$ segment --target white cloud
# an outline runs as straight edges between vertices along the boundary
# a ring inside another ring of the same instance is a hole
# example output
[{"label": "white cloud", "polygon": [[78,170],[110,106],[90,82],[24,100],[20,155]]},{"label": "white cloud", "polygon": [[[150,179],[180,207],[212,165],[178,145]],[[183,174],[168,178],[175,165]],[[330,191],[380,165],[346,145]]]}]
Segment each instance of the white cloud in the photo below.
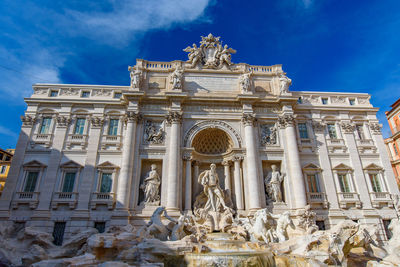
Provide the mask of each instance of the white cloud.
[{"label": "white cloud", "polygon": [[311,6],[313,2],[312,0],[301,0],[305,8],[307,8],[311,7]]},{"label": "white cloud", "polygon": [[16,133],[9,129],[0,125],[0,134],[6,135],[11,137],[16,138],[18,135]]},{"label": "white cloud", "polygon": [[134,38],[136,34],[140,34],[150,30],[159,29],[167,29],[177,24],[193,22],[202,17],[206,8],[211,0],[137,0],[135,1],[111,1],[112,7],[112,12],[85,12],[70,10],[68,12],[79,24],[79,31],[83,31],[89,36],[93,38],[101,38],[103,42],[114,45],[117,44],[121,45]]}]

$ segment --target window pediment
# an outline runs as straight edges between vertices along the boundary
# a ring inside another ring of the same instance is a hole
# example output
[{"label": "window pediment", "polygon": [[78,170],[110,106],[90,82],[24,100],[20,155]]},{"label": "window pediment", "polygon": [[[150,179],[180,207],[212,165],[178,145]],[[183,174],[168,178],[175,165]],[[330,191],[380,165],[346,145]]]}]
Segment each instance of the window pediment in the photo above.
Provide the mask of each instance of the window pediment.
[{"label": "window pediment", "polygon": [[373,163],[370,164],[364,168],[364,170],[368,170],[379,171],[383,170],[383,168]]},{"label": "window pediment", "polygon": [[60,165],[60,168],[65,169],[69,168],[70,169],[74,168],[77,169],[83,168],[83,166],[71,160],[69,161],[68,161]]},{"label": "window pediment", "polygon": [[104,162],[100,164],[97,165],[97,169],[102,170],[109,169],[107,170],[114,169],[119,169],[119,166],[116,165],[108,161],[107,161],[105,162]]},{"label": "window pediment", "polygon": [[337,170],[338,171],[343,170],[347,171],[351,170],[351,171],[354,169],[349,166],[342,163],[340,164],[333,168],[333,170]]},{"label": "window pediment", "polygon": [[24,168],[44,168],[48,166],[36,160],[31,160],[33,161],[30,161],[24,164],[23,165]]},{"label": "window pediment", "polygon": [[302,168],[304,170],[321,171],[321,168],[318,166],[312,163],[310,163],[306,165]]}]

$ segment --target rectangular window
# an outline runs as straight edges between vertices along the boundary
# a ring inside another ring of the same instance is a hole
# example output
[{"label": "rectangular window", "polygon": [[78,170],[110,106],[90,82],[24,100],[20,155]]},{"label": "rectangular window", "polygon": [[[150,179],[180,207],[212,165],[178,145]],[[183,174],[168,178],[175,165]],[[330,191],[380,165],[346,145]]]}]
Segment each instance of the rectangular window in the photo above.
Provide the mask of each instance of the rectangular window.
[{"label": "rectangular window", "polygon": [[57,97],[58,95],[58,91],[56,90],[51,90],[50,93],[50,97]]},{"label": "rectangular window", "polygon": [[122,95],[123,94],[119,92],[115,92],[114,94],[114,98],[116,99],[120,99]]},{"label": "rectangular window", "polygon": [[322,104],[326,105],[327,103],[328,105],[328,98],[322,98]]},{"label": "rectangular window", "polygon": [[36,187],[37,179],[38,181],[39,172],[28,172],[25,184],[24,191],[25,192],[34,192]]},{"label": "rectangular window", "polygon": [[63,242],[63,239],[65,230],[66,222],[55,222],[53,232],[53,236],[54,240],[53,243],[57,246],[61,246]]},{"label": "rectangular window", "polygon": [[344,193],[350,192],[350,185],[348,179],[347,174],[338,174],[339,183],[341,192]]},{"label": "rectangular window", "polygon": [[73,192],[74,188],[74,186],[76,174],[75,172],[69,172],[65,173],[64,181],[63,183],[62,192]]},{"label": "rectangular window", "polygon": [[102,173],[100,187],[100,192],[103,193],[109,193],[111,192],[112,184],[112,173]]},{"label": "rectangular window", "polygon": [[391,222],[391,220],[382,220],[385,232],[387,239],[390,239],[392,236],[392,232],[389,230],[389,226]]},{"label": "rectangular window", "polygon": [[6,172],[7,166],[1,166],[0,170],[0,174],[4,174]]},{"label": "rectangular window", "polygon": [[398,154],[398,152],[396,144],[394,142],[393,147],[394,151],[397,156]]},{"label": "rectangular window", "polygon": [[82,91],[81,96],[83,98],[89,98],[90,96],[90,91]]},{"label": "rectangular window", "polygon": [[117,119],[110,119],[108,131],[108,135],[111,135],[116,136],[118,132],[118,124],[119,120]]},{"label": "rectangular window", "polygon": [[82,135],[83,134],[85,125],[86,119],[82,118],[78,118],[76,121],[74,132],[74,134]]},{"label": "rectangular window", "polygon": [[318,178],[319,177],[315,174],[308,174],[307,177],[309,189],[309,192],[315,193],[320,192],[320,188]]},{"label": "rectangular window", "polygon": [[42,122],[39,133],[42,134],[48,134],[50,130],[50,127],[52,119],[51,117],[44,117],[42,120]]},{"label": "rectangular window", "polygon": [[298,104],[302,104],[303,102],[302,103],[302,98],[300,96],[297,101]]},{"label": "rectangular window", "polygon": [[382,192],[382,190],[379,180],[378,174],[371,174],[370,172],[369,176],[371,183],[373,192]]},{"label": "rectangular window", "polygon": [[299,123],[298,126],[300,137],[302,139],[308,139],[309,137],[308,138],[308,133],[306,123]]},{"label": "rectangular window", "polygon": [[98,230],[99,233],[104,233],[105,229],[105,222],[95,222],[94,224],[94,228]]},{"label": "rectangular window", "polygon": [[356,129],[357,135],[360,140],[365,140],[364,130],[363,129],[363,125],[356,125]]},{"label": "rectangular window", "polygon": [[355,99],[349,99],[349,104],[351,105],[355,105]]},{"label": "rectangular window", "polygon": [[318,225],[318,230],[322,231],[326,230],[325,222],[321,220],[317,220],[316,223],[317,227]]},{"label": "rectangular window", "polygon": [[337,136],[335,124],[328,124],[327,127],[328,128],[328,132],[330,139],[337,139]]}]

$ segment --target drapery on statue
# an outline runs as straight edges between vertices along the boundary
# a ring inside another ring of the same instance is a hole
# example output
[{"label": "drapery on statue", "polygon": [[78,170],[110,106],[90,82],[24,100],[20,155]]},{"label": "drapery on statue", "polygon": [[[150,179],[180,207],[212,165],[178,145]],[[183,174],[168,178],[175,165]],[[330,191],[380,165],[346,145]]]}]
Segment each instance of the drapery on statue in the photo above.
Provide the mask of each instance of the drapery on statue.
[{"label": "drapery on statue", "polygon": [[151,170],[148,174],[146,178],[144,179],[143,184],[139,187],[144,191],[145,195],[145,198],[144,203],[148,203],[158,205],[160,200],[159,192],[160,182],[160,177],[157,172],[157,166],[154,164],[151,165]]},{"label": "drapery on statue", "polygon": [[216,172],[216,167],[215,163],[210,165],[210,170],[207,170],[201,173],[198,178],[198,182],[203,186],[204,193],[208,198],[204,209],[208,211],[211,207],[213,211],[218,211],[221,204],[224,209],[228,209],[225,203],[223,193],[219,185],[219,180],[218,175]]},{"label": "drapery on statue", "polygon": [[239,82],[241,91],[244,92],[250,92],[251,87],[251,83],[250,79],[252,74],[252,72],[248,72],[243,74],[239,77]]},{"label": "drapery on statue", "polygon": [[142,72],[138,69],[134,70],[136,69],[133,67],[129,67],[128,70],[130,71],[131,85],[132,88],[139,88],[141,84],[142,78]]},{"label": "drapery on statue", "polygon": [[171,75],[171,79],[170,82],[172,85],[172,89],[182,89],[182,87],[183,71],[182,67],[178,66]]},{"label": "drapery on statue", "polygon": [[280,89],[280,94],[285,94],[289,93],[289,87],[292,83],[292,80],[282,73],[279,75]]},{"label": "drapery on statue", "polygon": [[269,194],[273,201],[274,202],[282,202],[283,200],[282,195],[281,184],[284,178],[285,174],[281,174],[279,173],[281,172],[277,171],[277,167],[275,164],[271,165],[272,172],[265,178],[265,184],[267,193]]}]

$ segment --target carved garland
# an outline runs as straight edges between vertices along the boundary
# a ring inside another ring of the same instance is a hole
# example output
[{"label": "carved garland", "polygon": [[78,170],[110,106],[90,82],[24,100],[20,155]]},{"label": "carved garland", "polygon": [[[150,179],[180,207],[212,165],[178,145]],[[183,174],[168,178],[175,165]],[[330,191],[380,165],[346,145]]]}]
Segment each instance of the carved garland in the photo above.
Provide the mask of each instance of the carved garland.
[{"label": "carved garland", "polygon": [[370,123],[369,126],[372,132],[372,134],[377,135],[381,134],[381,131],[382,125],[378,123]]},{"label": "carved garland", "polygon": [[23,124],[23,126],[28,126],[32,127],[35,123],[37,119],[34,117],[27,115],[25,116],[21,116],[21,120]]},{"label": "carved garland", "polygon": [[285,128],[289,126],[292,126],[293,128],[295,120],[293,115],[283,115],[278,118],[279,125],[281,128]]},{"label": "carved garland", "polygon": [[341,123],[341,127],[344,132],[344,133],[349,134],[353,133],[355,129],[355,125],[351,123],[346,122],[342,122],[344,123]]},{"label": "carved garland", "polygon": [[189,140],[192,140],[194,137],[199,131],[204,129],[208,127],[218,128],[225,131],[229,134],[233,134],[236,139],[238,143],[239,147],[241,147],[242,142],[240,136],[231,125],[227,124],[226,122],[213,120],[208,120],[210,121],[204,121],[196,124],[188,130],[186,134],[185,135],[184,141],[185,147],[189,147]]}]

